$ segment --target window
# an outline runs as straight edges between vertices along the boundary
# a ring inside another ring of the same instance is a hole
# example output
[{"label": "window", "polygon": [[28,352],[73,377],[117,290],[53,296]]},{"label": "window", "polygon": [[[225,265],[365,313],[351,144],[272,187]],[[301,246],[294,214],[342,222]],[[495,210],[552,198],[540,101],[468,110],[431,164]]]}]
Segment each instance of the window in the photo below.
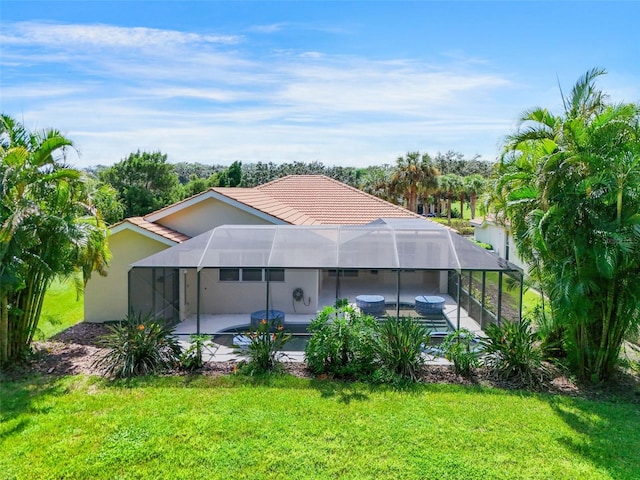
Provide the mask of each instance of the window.
[{"label": "window", "polygon": [[276,268],[274,269],[268,269],[266,272],[268,281],[273,282],[284,282],[285,280],[284,268]]},{"label": "window", "polygon": [[236,268],[221,268],[219,271],[219,280],[222,282],[226,281],[229,282],[236,282],[240,280],[240,269]]},{"label": "window", "polygon": [[263,279],[263,269],[259,268],[242,268],[242,282],[261,282]]},{"label": "window", "polygon": [[285,274],[283,268],[266,269],[260,268],[220,268],[219,273],[219,282],[260,282],[267,281],[274,282],[285,282]]},{"label": "window", "polygon": [[338,276],[338,272],[339,272],[339,276],[344,277],[358,277],[359,274],[357,269],[342,269],[338,271],[339,270],[333,269],[329,269],[328,272],[328,276],[330,277],[334,277]]}]

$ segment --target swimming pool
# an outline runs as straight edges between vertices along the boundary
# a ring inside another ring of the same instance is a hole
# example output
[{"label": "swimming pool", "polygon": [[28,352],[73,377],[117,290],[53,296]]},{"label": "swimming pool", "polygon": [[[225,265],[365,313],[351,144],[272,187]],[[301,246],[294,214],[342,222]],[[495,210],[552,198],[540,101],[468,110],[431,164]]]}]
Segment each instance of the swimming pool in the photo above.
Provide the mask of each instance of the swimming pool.
[{"label": "swimming pool", "polygon": [[[249,324],[244,324],[225,329],[220,331],[214,335],[214,342],[218,344],[232,348],[240,347],[248,342],[246,334],[251,331],[253,327]],[[428,318],[421,317],[415,318],[425,325],[428,331],[431,335],[431,340],[430,344],[436,345],[440,343],[446,334],[454,330],[453,326],[445,314],[431,316]],[[284,347],[283,351],[304,351],[309,339],[312,334],[308,331],[309,323],[291,323],[285,322],[283,325],[285,331],[292,334],[292,338]]]},{"label": "swimming pool", "polygon": [[[214,335],[214,339],[215,343],[232,348],[240,346],[247,340],[243,337],[255,327],[247,324],[232,327],[222,330]],[[283,351],[304,351],[309,338],[311,335],[308,331],[309,323],[285,323],[283,326],[285,331],[292,334],[292,338],[284,347]]]}]

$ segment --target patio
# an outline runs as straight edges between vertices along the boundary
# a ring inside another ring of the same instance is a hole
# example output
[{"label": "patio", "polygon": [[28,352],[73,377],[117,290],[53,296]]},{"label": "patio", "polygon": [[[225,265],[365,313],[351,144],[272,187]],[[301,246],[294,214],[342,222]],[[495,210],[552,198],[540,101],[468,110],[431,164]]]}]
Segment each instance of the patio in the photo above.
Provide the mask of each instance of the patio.
[{"label": "patio", "polygon": [[[263,226],[229,225],[219,227],[176,246],[135,263],[129,273],[129,311],[147,313],[176,325],[176,332],[183,337],[196,333],[216,334],[225,329],[249,325],[251,313],[268,310],[284,315],[284,324],[307,324],[323,308],[343,299],[355,306],[357,297],[367,295],[384,305],[377,316],[396,318],[404,316],[423,317],[416,312],[416,301],[423,312],[430,297],[442,297],[449,328],[466,328],[482,336],[482,324],[501,321],[503,275],[521,281],[522,273],[517,267],[463,238],[449,229],[428,221],[385,219],[363,226]],[[497,280],[497,293],[491,301],[485,284],[489,271]],[[232,349],[220,347],[215,359],[228,358]],[[433,330],[441,330],[446,324],[441,321]]]}]

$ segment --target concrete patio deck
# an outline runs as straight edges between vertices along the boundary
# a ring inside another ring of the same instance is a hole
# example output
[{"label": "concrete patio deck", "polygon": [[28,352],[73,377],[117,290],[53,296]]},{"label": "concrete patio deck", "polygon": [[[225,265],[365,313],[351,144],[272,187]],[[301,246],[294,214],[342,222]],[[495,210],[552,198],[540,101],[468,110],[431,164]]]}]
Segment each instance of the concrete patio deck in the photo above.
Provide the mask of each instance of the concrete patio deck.
[{"label": "concrete patio deck", "polygon": [[[250,324],[250,313],[241,313],[237,314],[200,314],[200,334],[213,335],[229,328]],[[183,347],[189,346],[188,336],[198,331],[196,315],[191,315],[184,321],[177,324],[174,331],[179,337]],[[204,360],[217,362],[228,361],[240,361],[244,358],[234,353],[234,349],[220,344],[215,352],[206,354]],[[454,329],[457,323],[457,304],[451,296],[444,294],[437,294],[445,299],[444,312]],[[465,309],[460,308],[460,328],[465,328],[481,336],[483,333],[478,323],[470,317]],[[302,324],[309,323],[315,316],[311,314],[292,314],[286,313],[285,324]],[[285,361],[304,362],[304,351],[289,351],[282,354]],[[446,360],[425,353],[428,363],[443,364],[449,364]],[[401,309],[401,315],[408,316],[418,316],[414,310]],[[388,314],[395,316],[395,309],[389,309]],[[401,302],[405,300],[401,296]]]}]

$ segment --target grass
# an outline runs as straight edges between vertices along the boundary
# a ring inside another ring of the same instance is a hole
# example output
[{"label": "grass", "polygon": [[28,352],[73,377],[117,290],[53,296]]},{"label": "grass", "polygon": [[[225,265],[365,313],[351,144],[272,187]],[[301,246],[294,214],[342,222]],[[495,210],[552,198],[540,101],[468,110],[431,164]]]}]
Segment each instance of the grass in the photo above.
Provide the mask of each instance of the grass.
[{"label": "grass", "polygon": [[108,478],[237,479],[288,478],[403,479],[426,478],[450,479],[555,478],[588,479],[637,479],[640,471],[640,409],[639,405],[445,385],[421,385],[405,392],[363,385],[292,378],[194,377],[145,378],[128,382],[109,382],[96,378],[80,376],[49,380],[38,378],[2,383],[0,399],[0,478]]},{"label": "grass", "polygon": [[75,287],[72,280],[55,280],[45,295],[42,312],[38,327],[40,331],[38,332],[37,339],[47,339],[75,324],[81,321],[84,317],[84,305],[82,297],[78,298]]}]

